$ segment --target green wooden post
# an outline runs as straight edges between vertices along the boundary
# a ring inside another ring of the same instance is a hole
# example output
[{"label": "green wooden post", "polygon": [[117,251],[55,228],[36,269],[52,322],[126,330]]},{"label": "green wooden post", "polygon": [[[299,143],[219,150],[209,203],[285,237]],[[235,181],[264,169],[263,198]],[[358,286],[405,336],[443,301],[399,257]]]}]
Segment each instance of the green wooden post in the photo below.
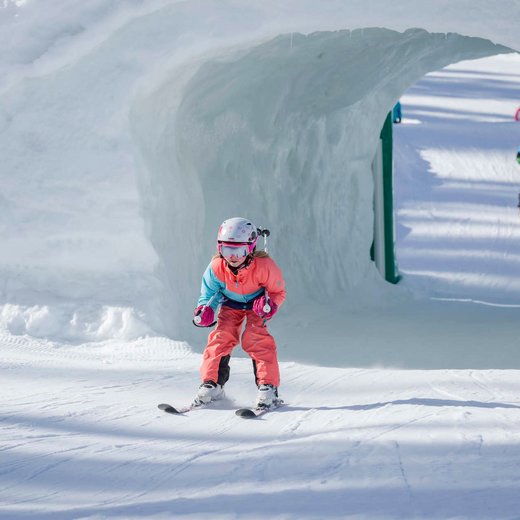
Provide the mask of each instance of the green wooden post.
[{"label": "green wooden post", "polygon": [[392,114],[390,111],[387,116],[380,135],[382,140],[383,152],[383,185],[384,207],[384,231],[385,253],[385,279],[391,283],[396,283],[400,280],[397,271],[395,253],[395,246],[393,204],[393,129]]},{"label": "green wooden post", "polygon": [[[376,216],[381,210],[383,213],[383,220],[382,231],[380,228],[379,233],[383,232],[383,242],[379,246],[384,248],[383,254],[384,260],[384,273],[385,281],[396,284],[399,280],[396,263],[394,243],[395,238],[394,227],[393,202],[393,132],[391,111],[387,116],[380,134],[382,154],[381,163],[382,161],[382,208],[375,208]],[[375,257],[373,249],[370,256]],[[376,175],[381,174],[376,168]]]}]

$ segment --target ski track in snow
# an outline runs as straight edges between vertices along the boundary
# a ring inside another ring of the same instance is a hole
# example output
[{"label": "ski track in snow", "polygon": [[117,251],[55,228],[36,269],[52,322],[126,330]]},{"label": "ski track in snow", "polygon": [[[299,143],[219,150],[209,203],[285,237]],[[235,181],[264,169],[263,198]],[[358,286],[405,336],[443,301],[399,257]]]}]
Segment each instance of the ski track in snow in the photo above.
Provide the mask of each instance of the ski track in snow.
[{"label": "ski track in snow", "polygon": [[[172,349],[168,342],[141,342],[151,360],[145,361],[136,345],[127,345],[126,354],[106,366],[104,352],[111,347],[53,345],[26,337],[1,336],[0,367],[18,358],[23,362],[3,373],[0,430],[1,437],[0,504],[8,519],[35,515],[39,518],[209,518],[347,518],[434,518],[447,517],[482,518],[513,518],[518,508],[520,416],[520,384],[517,371],[483,370],[404,371],[385,369],[333,369],[287,363],[282,365],[285,381],[282,396],[288,404],[258,420],[246,421],[234,416],[234,410],[255,398],[248,359],[235,358],[227,398],[211,407],[176,417],[156,410],[159,401],[188,402],[196,388],[196,376],[200,356]],[[179,353],[178,359],[164,360],[171,351]]]}]

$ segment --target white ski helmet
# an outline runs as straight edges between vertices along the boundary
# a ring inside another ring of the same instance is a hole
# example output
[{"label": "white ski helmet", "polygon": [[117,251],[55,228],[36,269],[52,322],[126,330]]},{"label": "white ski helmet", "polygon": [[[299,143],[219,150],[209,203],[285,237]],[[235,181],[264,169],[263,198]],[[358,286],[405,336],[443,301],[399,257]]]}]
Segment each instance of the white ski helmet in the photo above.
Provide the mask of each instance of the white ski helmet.
[{"label": "white ski helmet", "polygon": [[218,243],[224,242],[235,243],[245,243],[250,244],[252,250],[256,244],[258,237],[258,231],[255,225],[250,221],[241,217],[235,217],[224,221],[219,228],[217,239]]}]

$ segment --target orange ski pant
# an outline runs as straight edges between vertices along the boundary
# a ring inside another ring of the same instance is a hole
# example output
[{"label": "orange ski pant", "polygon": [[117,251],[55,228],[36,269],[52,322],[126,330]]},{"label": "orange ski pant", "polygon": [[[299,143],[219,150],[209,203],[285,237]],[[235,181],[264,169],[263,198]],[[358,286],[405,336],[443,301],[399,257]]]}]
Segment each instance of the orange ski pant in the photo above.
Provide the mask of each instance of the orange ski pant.
[{"label": "orange ski pant", "polygon": [[268,332],[264,319],[255,314],[253,310],[234,309],[223,305],[219,311],[217,327],[209,334],[208,342],[204,351],[202,364],[200,370],[202,381],[212,381],[217,382],[220,362],[223,357],[230,355],[232,351],[240,342],[240,337],[244,320],[246,321],[245,327],[241,340],[242,348],[252,359],[255,365],[257,384],[270,384],[279,387],[280,379],[275,340]]}]

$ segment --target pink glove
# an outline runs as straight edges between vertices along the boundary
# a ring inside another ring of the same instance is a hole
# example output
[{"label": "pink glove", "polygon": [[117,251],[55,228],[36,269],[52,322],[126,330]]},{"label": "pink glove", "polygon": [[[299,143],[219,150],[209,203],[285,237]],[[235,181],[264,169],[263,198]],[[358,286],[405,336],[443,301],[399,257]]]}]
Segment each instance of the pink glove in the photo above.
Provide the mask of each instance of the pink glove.
[{"label": "pink glove", "polygon": [[208,327],[212,326],[215,322],[214,313],[213,309],[209,306],[199,305],[195,310],[194,315],[195,317],[193,321],[194,325],[201,327]]},{"label": "pink glove", "polygon": [[[277,311],[278,307],[276,303],[274,303],[271,299],[267,299],[265,295],[262,295],[254,300],[253,305],[253,311],[259,316],[268,320],[272,318]],[[267,314],[264,310],[264,305],[269,305],[271,309]]]}]

